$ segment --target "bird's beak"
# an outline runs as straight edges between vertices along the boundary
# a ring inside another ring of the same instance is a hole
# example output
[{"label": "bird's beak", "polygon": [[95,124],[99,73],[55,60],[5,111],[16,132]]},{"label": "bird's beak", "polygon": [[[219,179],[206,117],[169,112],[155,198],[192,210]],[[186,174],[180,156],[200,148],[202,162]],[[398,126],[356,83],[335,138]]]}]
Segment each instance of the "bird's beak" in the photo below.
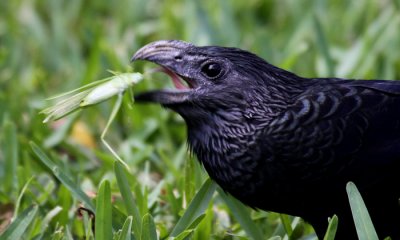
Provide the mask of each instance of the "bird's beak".
[{"label": "bird's beak", "polygon": [[160,40],[162,41],[157,41],[146,45],[138,50],[131,58],[131,62],[138,60],[144,60],[156,63],[160,65],[165,66],[172,61],[178,61],[181,56],[186,49],[195,46],[189,43],[177,40]]},{"label": "bird's beak", "polygon": [[190,90],[194,87],[193,83],[189,77],[186,77],[184,73],[185,63],[182,62],[184,54],[188,48],[195,47],[192,44],[176,40],[163,40],[150,43],[141,48],[132,56],[131,61],[143,60],[155,63],[162,67],[162,71],[168,74],[172,79],[177,89],[151,91],[137,95],[135,98],[136,101],[149,102],[156,102],[164,105],[181,103],[187,100]]}]

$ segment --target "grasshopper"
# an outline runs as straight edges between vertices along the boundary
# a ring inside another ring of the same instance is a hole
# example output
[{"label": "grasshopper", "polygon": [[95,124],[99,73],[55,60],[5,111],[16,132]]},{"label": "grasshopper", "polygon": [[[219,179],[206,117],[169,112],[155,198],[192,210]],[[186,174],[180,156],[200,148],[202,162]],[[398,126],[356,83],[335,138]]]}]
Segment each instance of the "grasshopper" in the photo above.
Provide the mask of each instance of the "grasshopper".
[{"label": "grasshopper", "polygon": [[55,104],[55,105],[45,109],[39,113],[47,115],[43,122],[46,123],[52,120],[57,120],[83,108],[91,106],[107,100],[112,97],[117,96],[117,99],[113,107],[112,111],[105,127],[101,135],[101,141],[119,162],[121,163],[129,170],[128,166],[118,155],[105,139],[105,136],[111,124],[119,110],[122,104],[123,96],[127,89],[129,89],[143,79],[143,75],[140,73],[119,73],[110,71],[114,76],[99,80],[62,94],[49,98],[48,100],[63,98]]}]

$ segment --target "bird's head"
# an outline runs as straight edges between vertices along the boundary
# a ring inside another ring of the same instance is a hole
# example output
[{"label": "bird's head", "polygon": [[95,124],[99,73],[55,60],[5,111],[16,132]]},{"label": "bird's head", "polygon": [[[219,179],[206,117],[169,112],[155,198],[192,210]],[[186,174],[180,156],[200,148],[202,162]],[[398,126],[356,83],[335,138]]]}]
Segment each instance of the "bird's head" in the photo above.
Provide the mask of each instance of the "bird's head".
[{"label": "bird's head", "polygon": [[230,113],[232,117],[240,118],[246,115],[250,117],[256,114],[264,114],[268,109],[268,102],[274,107],[274,102],[285,101],[285,80],[295,80],[297,76],[269,64],[262,59],[251,53],[240,49],[214,46],[205,46],[199,47],[186,42],[175,40],[162,40],[145,45],[134,54],[131,61],[142,60],[149,61],[160,65],[163,71],[172,78],[176,89],[158,90],[138,94],[134,100],[141,102],[155,102],[172,109],[179,113],[186,120],[191,122],[205,120],[210,113],[219,113],[227,118]]},{"label": "bird's head", "polygon": [[247,195],[255,182],[259,183],[262,181],[254,180],[251,173],[259,167],[256,161],[251,161],[260,157],[261,151],[257,144],[260,135],[264,129],[287,105],[291,98],[304,89],[297,88],[299,77],[282,69],[272,66],[262,59],[251,53],[240,49],[212,46],[199,47],[185,42],[174,40],[170,41],[159,41],[148,44],[137,51],[131,61],[144,60],[158,64],[172,79],[177,89],[163,90],[158,90],[137,94],[134,100],[140,102],[153,102],[158,103],[179,113],[184,119],[188,127],[188,140],[189,146],[203,164],[212,178],[216,180],[226,190],[231,189],[234,175],[238,177],[245,188],[237,196]]}]

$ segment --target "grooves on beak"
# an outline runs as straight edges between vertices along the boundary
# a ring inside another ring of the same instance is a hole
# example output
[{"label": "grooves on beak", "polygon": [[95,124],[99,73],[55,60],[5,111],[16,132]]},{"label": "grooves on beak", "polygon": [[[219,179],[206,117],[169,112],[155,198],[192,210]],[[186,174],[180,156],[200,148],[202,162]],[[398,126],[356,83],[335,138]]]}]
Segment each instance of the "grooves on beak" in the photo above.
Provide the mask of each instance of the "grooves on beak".
[{"label": "grooves on beak", "polygon": [[189,47],[194,46],[191,44],[183,41],[175,40],[162,40],[153,42],[146,45],[139,49],[131,58],[131,62],[138,60],[145,60],[154,62],[159,63],[160,61],[178,57],[181,51]]}]

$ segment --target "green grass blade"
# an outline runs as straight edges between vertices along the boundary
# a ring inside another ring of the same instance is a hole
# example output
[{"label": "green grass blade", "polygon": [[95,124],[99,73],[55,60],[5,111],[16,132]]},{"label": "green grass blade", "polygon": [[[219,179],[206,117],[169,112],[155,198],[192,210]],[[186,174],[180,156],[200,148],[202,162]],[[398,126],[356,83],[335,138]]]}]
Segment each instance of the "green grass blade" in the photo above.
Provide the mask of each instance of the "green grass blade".
[{"label": "green grass blade", "polygon": [[291,225],[291,221],[288,215],[284,214],[279,214],[280,218],[286,232],[290,239],[291,234],[292,236],[293,230]]},{"label": "green grass blade", "polygon": [[182,240],[187,239],[190,234],[194,231],[193,229],[189,229],[187,230],[186,230],[181,233],[176,237],[169,237],[168,240]]},{"label": "green grass blade", "polygon": [[279,236],[274,236],[268,239],[269,240],[280,240],[283,238]]},{"label": "green grass blade", "polygon": [[317,37],[317,44],[321,51],[324,60],[328,69],[328,72],[329,76],[334,76],[335,72],[335,68],[334,63],[332,59],[328,45],[320,20],[317,16],[314,16],[313,21]]},{"label": "green grass blade", "polygon": [[172,186],[168,184],[166,186],[166,197],[169,204],[172,212],[177,219],[179,216],[179,212],[181,208],[182,204],[182,198],[174,195],[174,190]]},{"label": "green grass blade", "polygon": [[133,219],[132,216],[128,216],[124,224],[123,225],[122,229],[118,238],[116,239],[119,240],[131,240],[131,236],[132,220]]},{"label": "green grass blade", "polygon": [[156,204],[162,191],[164,187],[164,180],[161,180],[153,190],[148,196],[148,207],[151,208]]},{"label": "green grass blade", "polygon": [[205,218],[206,214],[207,213],[204,213],[200,215],[195,219],[194,219],[190,225],[187,229],[192,229],[194,230],[202,221]]},{"label": "green grass blade", "polygon": [[4,191],[10,194],[10,195],[14,195],[14,190],[16,189],[18,181],[16,181],[17,174],[18,154],[19,149],[18,145],[17,136],[17,130],[15,124],[9,120],[5,120],[3,129],[4,133],[3,145],[5,163],[4,166],[4,180],[2,184]]},{"label": "green grass blade", "polygon": [[95,208],[92,202],[88,196],[66,175],[62,172],[59,168],[34,142],[30,142],[31,147],[34,152],[42,163],[46,165],[53,173],[56,178],[61,182],[62,182],[67,189],[78,199],[84,203],[87,208],[94,212]]},{"label": "green grass blade", "polygon": [[111,198],[111,194],[110,185],[108,180],[104,180],[101,184],[97,198],[96,205],[95,232],[95,236],[96,240],[108,240],[112,239],[112,213]]},{"label": "green grass blade", "polygon": [[135,234],[135,237],[139,238],[140,235],[141,237],[141,230],[142,220],[141,215],[134,199],[132,193],[130,189],[129,184],[126,173],[123,166],[119,162],[115,162],[114,165],[114,169],[117,181],[117,182],[124,204],[129,215],[133,217],[133,230]]},{"label": "green grass blade", "polygon": [[16,201],[14,214],[17,215],[18,215],[19,210],[21,203],[22,198],[25,193],[27,188],[34,178],[34,176],[32,176],[25,184],[21,190],[19,195]]},{"label": "green grass blade", "polygon": [[261,230],[255,225],[253,220],[251,219],[248,211],[244,205],[229,195],[228,195],[220,188],[216,189],[220,195],[228,206],[236,220],[237,220],[250,238],[255,239],[264,239],[264,237]]},{"label": "green grass blade", "polygon": [[195,230],[193,237],[193,239],[197,240],[198,239],[211,239],[212,237],[215,221],[214,220],[216,216],[215,215],[213,211],[213,204],[210,204],[209,208],[206,210],[205,214],[201,215],[202,218]]},{"label": "green grass blade", "polygon": [[74,239],[70,230],[68,226],[66,226],[65,231],[65,233],[64,240],[74,240]]},{"label": "green grass blade", "polygon": [[338,218],[335,214],[329,221],[329,224],[326,233],[324,237],[324,240],[334,240],[335,238],[336,233],[338,224]]},{"label": "green grass blade", "polygon": [[[44,235],[48,233],[48,228],[50,224],[51,220],[53,220],[62,210],[63,209],[59,206],[56,206],[56,207],[49,211],[46,215],[42,220],[40,226],[41,232],[39,235],[35,236],[35,239],[44,239],[47,237]],[[53,236],[52,240],[53,239],[61,239],[61,237],[64,233],[57,231]]]},{"label": "green grass blade", "polygon": [[210,201],[216,189],[216,185],[211,179],[207,179],[203,184],[201,188],[193,198],[188,207],[181,218],[180,218],[170,235],[172,237],[176,237],[188,228],[198,217],[204,213],[207,208]]},{"label": "green grass blade", "polygon": [[50,223],[52,219],[54,219],[63,209],[59,206],[54,207],[51,211],[49,211],[43,219],[42,223],[42,227],[41,228],[43,229],[47,227]]},{"label": "green grass blade", "polygon": [[193,178],[194,174],[194,163],[193,159],[187,158],[186,159],[184,165],[184,197],[185,203],[187,203],[191,201],[195,193],[195,179]]},{"label": "green grass blade", "polygon": [[346,187],[346,189],[348,196],[353,217],[359,239],[368,240],[378,240],[378,237],[367,209],[365,204],[360,193],[357,188],[353,182],[349,182]]},{"label": "green grass blade", "polygon": [[145,214],[149,212],[148,205],[148,191],[147,186],[144,186],[144,187],[138,184],[134,188],[134,192],[136,199],[136,205],[138,208],[140,216],[144,216]]},{"label": "green grass blade", "polygon": [[[205,212],[195,219],[193,221],[186,229],[177,236],[175,237],[169,237],[168,240],[180,240],[187,239],[187,238],[190,234],[194,233],[197,227],[202,221],[206,216]],[[210,239],[208,238],[198,238],[194,237],[193,239]],[[191,238],[188,239],[192,239],[192,236]]]},{"label": "green grass blade", "polygon": [[120,230],[121,228],[124,224],[125,223],[128,216],[125,211],[121,210],[121,208],[116,206],[118,206],[121,204],[114,204],[114,202],[113,201],[112,208],[112,221],[113,229],[116,230]]},{"label": "green grass blade", "polygon": [[39,206],[35,205],[31,207],[26,209],[15,219],[1,236],[0,235],[0,240],[9,240],[22,239],[22,236],[30,225],[36,215],[38,210],[38,207]]},{"label": "green grass blade", "polygon": [[157,236],[156,228],[153,217],[150,214],[146,213],[143,218],[142,225],[141,240],[156,240],[158,239]]}]

